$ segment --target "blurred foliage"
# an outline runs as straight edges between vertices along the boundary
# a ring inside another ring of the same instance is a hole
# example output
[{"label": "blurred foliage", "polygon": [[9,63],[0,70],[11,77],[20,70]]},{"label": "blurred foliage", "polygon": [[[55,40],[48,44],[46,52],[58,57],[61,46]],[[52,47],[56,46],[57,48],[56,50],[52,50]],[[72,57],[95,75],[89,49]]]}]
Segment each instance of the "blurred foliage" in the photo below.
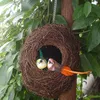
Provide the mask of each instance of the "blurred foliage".
[{"label": "blurred foliage", "polygon": [[[26,36],[30,34],[33,30],[46,24],[52,23],[52,18],[54,1],[46,0],[1,0],[0,3],[0,9],[2,9],[0,12],[0,100],[48,100],[46,99],[38,96],[33,93],[31,93],[27,90],[25,88],[22,83],[22,75],[20,71],[19,64],[19,62],[20,50],[25,40]],[[78,31],[76,35],[78,34],[78,37],[80,41],[81,45],[81,55],[80,53],[81,62],[80,66],[83,71],[90,70],[92,70],[94,75],[96,76],[100,76],[99,70],[100,70],[100,42],[100,1],[98,0],[73,0],[74,13],[73,16],[74,21],[73,25],[73,29],[74,31]],[[57,9],[57,13],[55,19],[55,23],[58,24],[62,24],[67,25],[67,23],[64,18],[61,14],[61,0],[58,0]],[[78,81],[78,85],[76,86],[80,86],[80,88],[77,88],[77,98],[80,97],[81,93],[81,85],[83,83]],[[94,1],[97,1],[97,5],[93,4]],[[79,77],[80,80],[83,77]],[[86,98],[90,98],[92,97],[88,97]],[[88,100],[90,99],[85,99]]]},{"label": "blurred foliage", "polygon": [[[24,86],[22,84],[22,75],[20,71],[19,64],[19,62],[20,50],[22,46],[27,35],[29,35],[32,31],[32,30],[36,29],[36,28],[52,22],[53,4],[55,2],[53,2],[49,0],[40,0],[42,1],[36,0],[2,0],[1,2],[0,0],[0,5],[2,10],[0,13],[0,29],[1,27],[0,34],[0,100],[47,100],[47,99],[40,97],[26,90]],[[63,16],[60,15],[60,10],[59,12],[60,7],[61,6],[57,7],[57,13],[55,23],[60,24],[67,24]],[[57,5],[60,5],[60,1],[58,2],[59,4]]]},{"label": "blurred foliage", "polygon": [[[77,1],[77,5],[74,9],[74,12],[73,17],[74,21],[72,29],[76,32],[77,32],[79,40],[80,40],[80,44],[81,48],[80,53],[80,61],[81,59],[80,66],[81,70],[85,71],[87,70],[91,70],[94,76],[96,77],[100,77],[100,5],[99,0],[76,0],[73,2]],[[77,85],[78,86],[77,91],[77,99],[84,100],[90,100],[92,98],[96,98],[94,99],[96,100],[100,100],[100,94],[98,92],[97,95],[82,96],[82,84],[83,82],[82,77],[78,77],[80,80]],[[99,98],[99,99],[96,99],[97,98]]]},{"label": "blurred foliage", "polygon": [[95,5],[90,2],[87,0],[84,4],[78,5],[74,11],[73,17],[74,21],[73,26],[73,30],[78,30],[79,36],[79,38],[81,42],[81,56],[80,54],[81,62],[81,66],[83,70],[90,70],[88,69],[92,70],[94,75],[96,76],[100,76],[99,69],[100,71],[100,62],[99,64],[100,56],[99,50],[100,46],[100,19],[99,21],[100,17],[100,10],[99,12],[100,7],[99,4]]}]

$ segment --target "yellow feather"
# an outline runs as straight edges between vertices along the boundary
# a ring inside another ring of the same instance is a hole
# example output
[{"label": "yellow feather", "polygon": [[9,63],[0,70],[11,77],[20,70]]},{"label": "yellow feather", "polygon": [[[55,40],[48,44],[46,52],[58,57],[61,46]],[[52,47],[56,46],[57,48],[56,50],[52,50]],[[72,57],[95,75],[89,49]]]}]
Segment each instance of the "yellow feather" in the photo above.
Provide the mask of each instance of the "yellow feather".
[{"label": "yellow feather", "polygon": [[43,69],[47,67],[47,61],[44,59],[38,59],[36,62],[36,64],[39,69]]}]

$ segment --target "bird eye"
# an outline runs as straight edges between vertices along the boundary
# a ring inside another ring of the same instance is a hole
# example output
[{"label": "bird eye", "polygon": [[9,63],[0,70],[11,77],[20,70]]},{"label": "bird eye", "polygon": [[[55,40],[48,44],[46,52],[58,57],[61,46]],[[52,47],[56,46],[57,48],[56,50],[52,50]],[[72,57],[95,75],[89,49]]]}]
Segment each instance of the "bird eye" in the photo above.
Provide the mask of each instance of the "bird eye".
[{"label": "bird eye", "polygon": [[49,64],[53,64],[55,63],[49,60],[48,62]]},{"label": "bird eye", "polygon": [[40,63],[42,63],[43,62],[41,58]]},{"label": "bird eye", "polygon": [[49,61],[47,62],[51,63],[53,62]]}]

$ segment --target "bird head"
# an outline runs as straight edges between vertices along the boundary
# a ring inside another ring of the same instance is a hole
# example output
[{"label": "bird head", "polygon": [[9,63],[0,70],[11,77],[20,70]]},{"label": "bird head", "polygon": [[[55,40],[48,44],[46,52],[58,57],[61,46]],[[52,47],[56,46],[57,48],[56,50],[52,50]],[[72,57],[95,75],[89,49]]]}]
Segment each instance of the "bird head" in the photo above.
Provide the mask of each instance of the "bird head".
[{"label": "bird head", "polygon": [[47,61],[44,59],[38,59],[36,62],[36,64],[39,69],[43,69],[47,67]]},{"label": "bird head", "polygon": [[60,71],[60,64],[58,62],[51,58],[49,58],[47,66],[48,68],[48,70],[55,71],[57,71],[59,69]]},{"label": "bird head", "polygon": [[54,71],[55,69],[54,65],[55,63],[53,59],[51,57],[48,61],[48,62],[47,66],[49,70]]}]

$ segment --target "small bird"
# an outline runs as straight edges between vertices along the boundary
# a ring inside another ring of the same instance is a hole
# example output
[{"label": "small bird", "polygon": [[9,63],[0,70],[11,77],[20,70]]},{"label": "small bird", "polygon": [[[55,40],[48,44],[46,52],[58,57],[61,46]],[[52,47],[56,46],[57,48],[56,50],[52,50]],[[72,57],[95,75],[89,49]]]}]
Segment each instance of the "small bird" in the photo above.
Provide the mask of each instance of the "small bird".
[{"label": "small bird", "polygon": [[43,69],[47,67],[47,61],[45,59],[41,59],[41,58],[37,60],[36,63],[36,64],[39,69]]},{"label": "small bird", "polygon": [[60,71],[61,67],[62,66],[53,59],[51,57],[48,61],[47,66],[48,70],[53,71]]},{"label": "small bird", "polygon": [[48,62],[47,66],[48,70],[53,71],[57,71],[66,76],[71,76],[77,74],[89,74],[91,71],[82,72],[72,71],[70,67],[68,66],[61,66],[58,62],[51,58],[48,60]]}]

